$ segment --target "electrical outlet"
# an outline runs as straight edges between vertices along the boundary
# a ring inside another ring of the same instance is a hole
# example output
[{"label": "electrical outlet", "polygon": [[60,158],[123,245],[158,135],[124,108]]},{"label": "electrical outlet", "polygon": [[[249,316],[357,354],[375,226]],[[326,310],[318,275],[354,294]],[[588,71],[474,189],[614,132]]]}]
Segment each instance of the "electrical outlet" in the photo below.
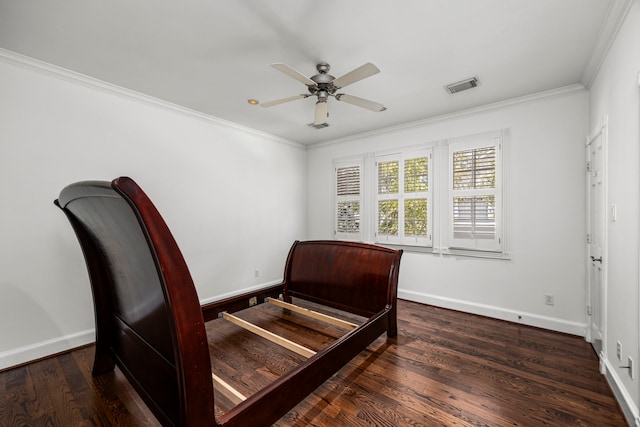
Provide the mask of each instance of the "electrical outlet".
[{"label": "electrical outlet", "polygon": [[253,306],[257,304],[257,297],[254,296],[249,299],[249,306]]},{"label": "electrical outlet", "polygon": [[255,271],[254,269],[254,277],[258,278],[260,276],[260,272],[257,268]]},{"label": "electrical outlet", "polygon": [[548,305],[554,305],[554,295],[550,294],[545,294],[545,304]]},{"label": "electrical outlet", "polygon": [[622,360],[621,357],[622,352],[621,343],[622,342],[618,341],[616,343],[616,352],[618,360],[620,361]]},{"label": "electrical outlet", "polygon": [[634,363],[632,358],[630,357],[628,357],[628,373],[632,380],[633,378],[634,380]]}]

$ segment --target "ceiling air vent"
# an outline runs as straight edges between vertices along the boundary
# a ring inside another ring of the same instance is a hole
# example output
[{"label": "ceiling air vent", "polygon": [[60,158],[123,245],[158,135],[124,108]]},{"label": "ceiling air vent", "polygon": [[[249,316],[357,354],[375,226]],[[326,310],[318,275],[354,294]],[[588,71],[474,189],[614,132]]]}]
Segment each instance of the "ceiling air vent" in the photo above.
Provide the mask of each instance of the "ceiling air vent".
[{"label": "ceiling air vent", "polygon": [[319,130],[320,129],[324,128],[329,127],[329,124],[325,122],[325,123],[316,124],[314,123],[309,123],[308,126]]},{"label": "ceiling air vent", "polygon": [[466,90],[476,87],[479,83],[477,77],[472,78],[468,79],[455,83],[446,86],[448,91],[453,94]]}]

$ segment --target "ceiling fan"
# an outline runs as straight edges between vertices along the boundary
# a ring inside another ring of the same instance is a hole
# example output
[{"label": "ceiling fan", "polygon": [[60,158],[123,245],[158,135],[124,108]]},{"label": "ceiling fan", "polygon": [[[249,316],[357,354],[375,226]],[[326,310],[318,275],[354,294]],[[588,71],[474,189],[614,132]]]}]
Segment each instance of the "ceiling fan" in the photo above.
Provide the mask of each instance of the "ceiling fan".
[{"label": "ceiling fan", "polygon": [[362,98],[342,93],[336,93],[339,89],[381,72],[373,63],[367,63],[337,78],[329,74],[330,67],[329,63],[321,62],[316,67],[318,74],[311,77],[307,77],[284,63],[278,63],[270,64],[276,69],[306,85],[309,93],[261,103],[263,107],[270,107],[284,103],[313,96],[317,97],[314,120],[310,126],[318,128],[327,127],[328,110],[327,101],[330,95],[338,100],[377,112],[387,110],[384,105]]}]

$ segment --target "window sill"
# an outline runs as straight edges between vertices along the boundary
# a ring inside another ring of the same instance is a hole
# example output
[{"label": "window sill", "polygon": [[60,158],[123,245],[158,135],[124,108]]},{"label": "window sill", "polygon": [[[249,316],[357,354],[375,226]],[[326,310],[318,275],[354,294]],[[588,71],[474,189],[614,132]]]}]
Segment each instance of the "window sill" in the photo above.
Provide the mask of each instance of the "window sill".
[{"label": "window sill", "polygon": [[487,259],[510,260],[511,258],[511,254],[507,252],[496,252],[488,251],[470,250],[451,248],[426,247],[409,245],[393,244],[375,242],[376,245],[398,250],[401,249],[406,252],[421,253],[428,253],[450,257],[459,257],[482,258]]},{"label": "window sill", "polygon": [[392,244],[379,242],[375,242],[376,245],[393,249],[397,250],[401,249],[406,252],[427,253],[435,253],[433,247],[416,246],[412,245]]},{"label": "window sill", "polygon": [[434,253],[439,253],[445,256],[450,256],[471,257],[478,258],[493,259],[510,260],[512,255],[508,252],[496,252],[492,251],[472,250],[466,249],[448,248],[444,247],[438,251],[434,250]]}]

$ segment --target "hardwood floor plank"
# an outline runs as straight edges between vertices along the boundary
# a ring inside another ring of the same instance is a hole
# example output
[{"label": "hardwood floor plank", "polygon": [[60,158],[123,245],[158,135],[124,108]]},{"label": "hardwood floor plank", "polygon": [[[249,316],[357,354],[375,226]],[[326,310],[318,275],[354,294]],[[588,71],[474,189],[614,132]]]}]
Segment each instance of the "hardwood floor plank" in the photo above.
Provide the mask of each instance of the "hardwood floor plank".
[{"label": "hardwood floor plank", "polygon": [[[598,360],[590,345],[583,338],[400,300],[397,339],[379,338],[301,402],[274,425],[279,427],[330,426],[627,426],[605,379],[598,371]],[[94,348],[90,346],[0,373],[0,427],[29,426],[159,426],[157,421],[119,370],[96,378],[91,377]],[[248,397],[305,359],[251,334],[234,325],[214,321],[207,324],[214,373]],[[271,305],[266,311],[256,307],[237,313],[240,317],[316,351],[320,350],[345,333],[344,329]],[[218,394],[216,414],[231,407],[231,403]],[[326,314],[341,317],[339,310],[320,308]],[[359,321],[346,315],[345,321]]]}]

